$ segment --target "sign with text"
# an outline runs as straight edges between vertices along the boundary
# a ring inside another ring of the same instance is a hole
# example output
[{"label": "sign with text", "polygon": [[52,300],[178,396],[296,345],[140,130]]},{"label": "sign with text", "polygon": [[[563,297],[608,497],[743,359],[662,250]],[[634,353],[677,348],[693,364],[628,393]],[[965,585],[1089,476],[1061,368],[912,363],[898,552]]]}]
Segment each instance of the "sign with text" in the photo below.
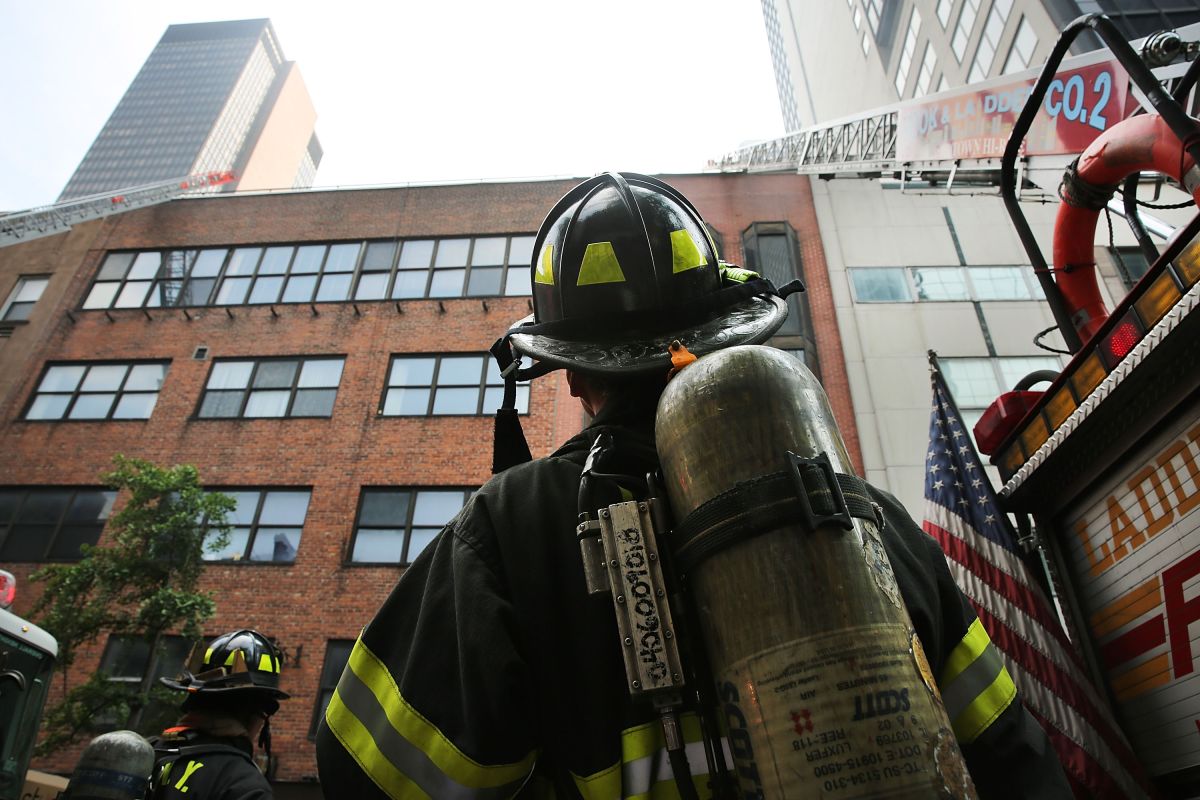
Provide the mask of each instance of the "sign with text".
[{"label": "sign with text", "polygon": [[[1029,77],[978,89],[968,87],[960,92],[933,97],[925,102],[903,106],[898,109],[896,154],[900,161],[998,158],[1002,156],[1009,136],[1034,87],[1037,78]],[[1078,153],[1105,130],[1126,115],[1129,78],[1116,61],[1105,61],[1060,72],[1052,82],[1022,146],[1021,155],[1044,155]]]},{"label": "sign with text", "polygon": [[1146,447],[1130,455],[1112,479],[1066,513],[1062,530],[1081,603],[1127,735],[1148,771],[1155,776],[1200,765],[1200,666],[1194,658],[1200,637],[1200,579],[1200,427],[1197,408],[1193,408]]}]

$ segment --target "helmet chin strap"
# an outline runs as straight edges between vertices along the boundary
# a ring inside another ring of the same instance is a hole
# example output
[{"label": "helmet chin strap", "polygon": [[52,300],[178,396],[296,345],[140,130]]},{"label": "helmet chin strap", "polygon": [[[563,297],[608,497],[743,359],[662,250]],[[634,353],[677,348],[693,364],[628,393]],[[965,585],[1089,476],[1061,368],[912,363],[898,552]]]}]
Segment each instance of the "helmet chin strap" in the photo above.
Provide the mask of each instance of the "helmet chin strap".
[{"label": "helmet chin strap", "polygon": [[520,369],[520,358],[514,356],[506,334],[492,345],[490,352],[498,365],[505,382],[502,403],[496,412],[494,428],[492,474],[532,460],[532,456],[525,438],[516,406],[516,385],[518,380],[530,380],[553,371],[555,367],[544,364],[537,364],[527,369]]}]

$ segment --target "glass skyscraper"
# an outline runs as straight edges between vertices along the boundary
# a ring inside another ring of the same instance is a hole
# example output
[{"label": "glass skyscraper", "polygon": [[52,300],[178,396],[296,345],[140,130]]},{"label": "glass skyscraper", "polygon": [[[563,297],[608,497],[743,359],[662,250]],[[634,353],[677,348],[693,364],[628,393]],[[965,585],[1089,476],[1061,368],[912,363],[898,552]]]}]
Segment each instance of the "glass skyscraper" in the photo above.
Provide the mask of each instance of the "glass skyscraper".
[{"label": "glass skyscraper", "polygon": [[296,65],[285,60],[269,19],[169,25],[61,194],[59,200],[118,190],[196,173],[233,170],[238,180],[225,189],[305,188],[311,186],[322,152],[313,129],[316,114]]}]

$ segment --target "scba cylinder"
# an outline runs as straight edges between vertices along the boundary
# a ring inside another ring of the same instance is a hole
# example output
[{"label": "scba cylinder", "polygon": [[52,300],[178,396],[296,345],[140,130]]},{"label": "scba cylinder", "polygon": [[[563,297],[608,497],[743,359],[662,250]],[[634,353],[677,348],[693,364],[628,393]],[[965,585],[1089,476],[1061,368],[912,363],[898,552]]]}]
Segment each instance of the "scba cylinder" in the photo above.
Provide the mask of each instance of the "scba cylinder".
[{"label": "scba cylinder", "polygon": [[826,513],[836,506],[820,502],[822,491],[833,498],[833,473],[854,474],[824,391],[812,373],[792,356],[765,346],[739,346],[709,354],[687,367],[669,383],[657,406],[656,437],[667,493],[677,523],[671,546],[695,604],[697,621],[717,686],[718,716],[724,717],[741,797],[786,798],[975,797],[920,643],[902,601],[875,521]]},{"label": "scba cylinder", "polygon": [[100,735],[91,741],[80,757],[64,795],[68,800],[141,800],[145,797],[155,758],[153,747],[140,735],[132,731],[121,730]]}]

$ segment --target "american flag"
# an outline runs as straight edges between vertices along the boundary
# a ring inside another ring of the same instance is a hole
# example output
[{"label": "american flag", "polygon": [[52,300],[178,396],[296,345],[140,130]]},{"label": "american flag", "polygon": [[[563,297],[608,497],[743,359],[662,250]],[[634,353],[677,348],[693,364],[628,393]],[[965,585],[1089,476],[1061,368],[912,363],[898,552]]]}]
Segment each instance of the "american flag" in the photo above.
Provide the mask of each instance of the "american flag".
[{"label": "american flag", "polygon": [[1148,796],[1138,762],[1103,701],[1090,682],[1079,655],[1062,628],[1048,599],[1025,565],[1009,520],[999,509],[993,489],[939,371],[933,369],[933,399],[925,480],[926,511],[923,528],[941,544],[954,578],[976,610],[983,625],[1000,652],[1026,706],[1045,730],[1078,797],[1137,798]]}]

